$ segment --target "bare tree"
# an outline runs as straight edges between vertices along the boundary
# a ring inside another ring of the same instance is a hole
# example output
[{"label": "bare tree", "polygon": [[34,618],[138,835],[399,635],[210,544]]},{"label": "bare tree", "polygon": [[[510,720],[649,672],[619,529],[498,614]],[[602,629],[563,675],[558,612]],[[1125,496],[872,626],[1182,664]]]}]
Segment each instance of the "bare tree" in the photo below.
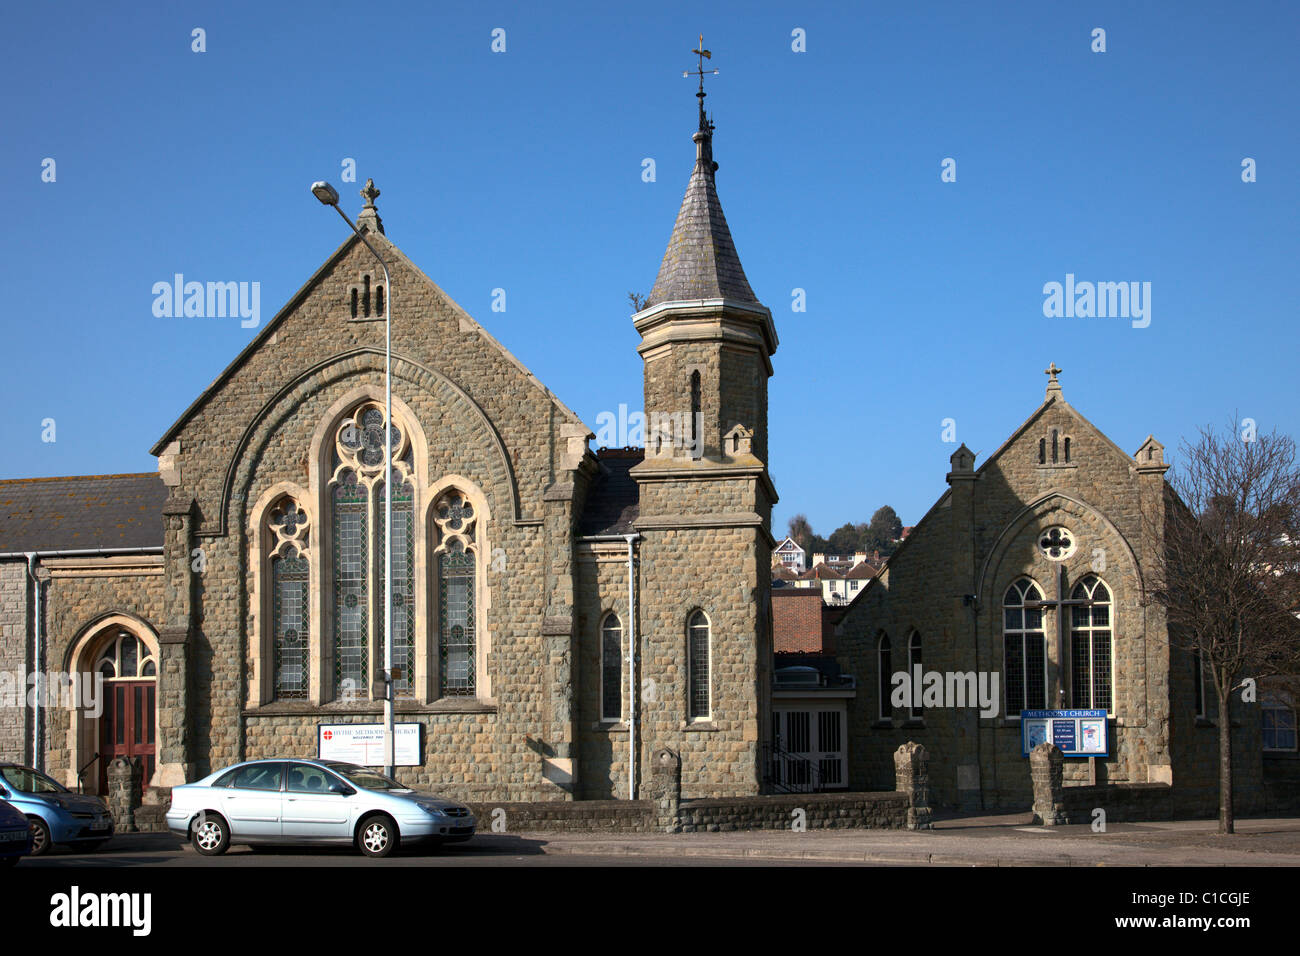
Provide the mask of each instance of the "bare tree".
[{"label": "bare tree", "polygon": [[787,535],[797,544],[806,550],[810,549],[813,535],[812,528],[805,514],[799,513],[789,519],[788,524]]},{"label": "bare tree", "polygon": [[1159,499],[1143,502],[1143,529],[1155,547],[1148,551],[1147,598],[1164,609],[1171,644],[1196,654],[1211,675],[1219,706],[1219,833],[1234,833],[1232,782],[1231,702],[1235,692],[1271,677],[1292,677],[1300,671],[1300,639],[1296,612],[1300,605],[1300,572],[1296,563],[1300,542],[1300,480],[1294,439],[1282,434],[1257,435],[1252,427],[1239,432],[1234,418],[1223,433],[1204,426],[1195,442],[1182,442],[1181,459]]}]

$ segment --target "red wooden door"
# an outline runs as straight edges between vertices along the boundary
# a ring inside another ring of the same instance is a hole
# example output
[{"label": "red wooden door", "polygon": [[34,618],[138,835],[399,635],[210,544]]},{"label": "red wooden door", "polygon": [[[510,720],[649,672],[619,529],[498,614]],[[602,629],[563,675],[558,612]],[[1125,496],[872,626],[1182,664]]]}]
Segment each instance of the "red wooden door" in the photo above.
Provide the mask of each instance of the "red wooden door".
[{"label": "red wooden door", "polygon": [[119,756],[138,758],[143,770],[142,780],[146,790],[155,768],[156,748],[155,735],[156,681],[112,681],[105,684],[106,706],[100,720],[99,774],[101,795],[108,792],[107,769],[112,760]]}]

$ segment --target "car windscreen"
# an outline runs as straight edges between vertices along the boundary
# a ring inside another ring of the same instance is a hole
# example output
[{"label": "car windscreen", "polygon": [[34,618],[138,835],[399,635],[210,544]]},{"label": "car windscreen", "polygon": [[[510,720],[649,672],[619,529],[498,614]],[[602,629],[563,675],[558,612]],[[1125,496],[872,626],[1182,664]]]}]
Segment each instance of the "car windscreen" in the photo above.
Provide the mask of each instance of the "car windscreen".
[{"label": "car windscreen", "polygon": [[352,784],[363,789],[381,791],[403,791],[411,789],[382,774],[359,766],[346,764],[329,764],[330,769],[344,777]]},{"label": "car windscreen", "polygon": [[0,774],[8,785],[17,791],[28,793],[64,793],[71,792],[44,775],[29,768],[13,767],[0,768]]}]

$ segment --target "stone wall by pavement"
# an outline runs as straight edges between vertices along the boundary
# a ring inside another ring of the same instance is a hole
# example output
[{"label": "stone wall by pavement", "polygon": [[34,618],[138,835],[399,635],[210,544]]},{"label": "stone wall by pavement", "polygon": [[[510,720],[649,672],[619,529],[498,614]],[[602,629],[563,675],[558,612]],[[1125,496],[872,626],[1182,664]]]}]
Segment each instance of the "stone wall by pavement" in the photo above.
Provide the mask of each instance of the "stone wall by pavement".
[{"label": "stone wall by pavement", "polygon": [[0,760],[27,763],[30,759],[30,711],[25,705],[26,677],[30,669],[31,646],[30,627],[31,610],[29,606],[31,591],[25,562],[20,559],[0,562],[0,673],[6,674],[17,700],[0,701]]},{"label": "stone wall by pavement", "polygon": [[682,832],[711,832],[760,829],[789,830],[799,817],[798,811],[803,810],[802,818],[808,829],[852,828],[907,829],[908,795],[897,792],[853,792],[834,794],[794,794],[751,797],[742,799],[706,798],[681,801],[679,813]]},{"label": "stone wall by pavement", "polygon": [[1104,809],[1106,823],[1168,820],[1174,818],[1174,790],[1168,785],[1159,783],[1105,785],[1067,786],[1062,789],[1062,800],[1067,824],[1090,824],[1094,822],[1094,809]]}]

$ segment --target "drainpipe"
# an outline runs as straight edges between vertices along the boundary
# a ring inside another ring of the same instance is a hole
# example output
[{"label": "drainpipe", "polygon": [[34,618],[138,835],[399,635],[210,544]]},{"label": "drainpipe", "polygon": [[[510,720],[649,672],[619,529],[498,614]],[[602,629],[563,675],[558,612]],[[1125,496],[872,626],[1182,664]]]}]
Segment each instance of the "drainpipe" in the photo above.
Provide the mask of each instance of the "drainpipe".
[{"label": "drainpipe", "polygon": [[579,542],[609,541],[626,541],[628,550],[628,652],[629,734],[628,800],[636,800],[636,725],[638,696],[635,676],[637,659],[635,570],[635,543],[640,537],[636,532],[619,535],[592,535],[580,537]]},{"label": "drainpipe", "polygon": [[628,781],[629,800],[636,800],[636,755],[637,749],[636,726],[638,696],[636,682],[637,639],[636,634],[635,573],[634,543],[639,537],[635,532],[624,536],[627,543],[628,578],[629,638],[628,663],[629,698],[629,758]]},{"label": "drainpipe", "polygon": [[42,640],[41,584],[35,572],[37,552],[27,552],[25,556],[27,561],[27,572],[33,582],[34,602],[34,671],[35,679],[33,707],[32,749],[32,766],[38,770],[44,770],[43,756],[40,747],[41,702]]}]

